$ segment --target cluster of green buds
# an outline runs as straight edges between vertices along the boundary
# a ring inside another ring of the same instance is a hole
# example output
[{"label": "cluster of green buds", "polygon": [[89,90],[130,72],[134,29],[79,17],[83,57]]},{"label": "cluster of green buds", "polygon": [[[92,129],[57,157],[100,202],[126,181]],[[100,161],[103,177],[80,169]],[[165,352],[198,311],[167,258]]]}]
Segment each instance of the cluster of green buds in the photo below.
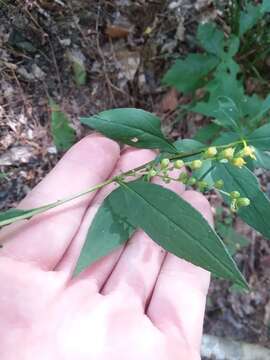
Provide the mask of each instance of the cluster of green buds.
[{"label": "cluster of green buds", "polygon": [[[208,147],[203,153],[200,159],[197,159],[189,161],[184,161],[181,159],[175,159],[164,158],[158,163],[153,165],[148,169],[147,176],[148,180],[156,176],[162,178],[165,183],[169,183],[171,181],[178,181],[190,187],[195,187],[198,191],[203,192],[214,189],[218,190],[231,198],[231,203],[230,207],[233,212],[235,212],[241,207],[250,206],[250,201],[247,197],[242,197],[238,191],[233,191],[230,193],[223,191],[224,183],[222,179],[217,180],[214,184],[210,186],[207,181],[204,180],[205,174],[200,178],[195,177],[192,172],[201,168],[206,160],[209,160],[221,162],[229,162],[233,165],[240,168],[246,164],[245,158],[249,157],[256,160],[255,153],[255,149],[244,142],[244,146],[240,151],[233,147],[229,147],[219,150],[218,147],[212,146]],[[170,176],[170,172],[175,169],[184,169],[179,175],[177,179]]]},{"label": "cluster of green buds", "polygon": [[[203,180],[199,180],[187,171],[189,168],[191,172],[197,170],[201,168],[203,164],[203,160],[197,159],[190,161],[185,162],[180,159],[175,160],[171,160],[167,158],[163,158],[160,163],[156,166],[149,169],[147,176],[149,180],[150,179],[155,176],[161,177],[166,184],[173,180],[178,181],[186,185],[191,187],[195,187],[202,192],[209,188],[208,183]],[[169,172],[175,169],[181,169],[186,168],[179,175],[177,179],[171,177]]]}]

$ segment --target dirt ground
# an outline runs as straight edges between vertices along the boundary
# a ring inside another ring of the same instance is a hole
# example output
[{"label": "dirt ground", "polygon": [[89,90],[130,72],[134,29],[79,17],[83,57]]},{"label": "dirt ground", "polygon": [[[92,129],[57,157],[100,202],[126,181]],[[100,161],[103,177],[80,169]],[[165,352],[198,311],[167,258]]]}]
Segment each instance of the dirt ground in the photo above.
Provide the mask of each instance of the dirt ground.
[{"label": "dirt ground", "polygon": [[[186,122],[178,119],[176,105],[188,100],[161,86],[160,79],[174,59],[196,49],[194,37],[198,23],[206,19],[214,19],[220,16],[212,4],[211,0],[149,1],[116,0],[112,1],[69,0],[26,0],[16,1],[0,0],[0,173],[6,173],[0,177],[0,209],[6,209],[16,205],[50,170],[61,156],[54,146],[50,130],[50,111],[47,98],[52,97],[69,116],[79,139],[89,131],[80,125],[78,116],[94,114],[102,110],[117,107],[137,107],[156,112],[162,117],[164,130],[173,138],[190,137],[206,120],[201,116],[189,116]],[[268,241],[238,221],[236,225],[239,232],[248,236],[251,244],[237,253],[236,260],[251,286],[249,294],[241,294],[234,291],[226,281],[212,280],[208,300],[205,327],[205,333],[257,343],[270,347],[270,247]],[[87,71],[86,85],[76,86],[72,68],[74,58],[81,62]]]}]

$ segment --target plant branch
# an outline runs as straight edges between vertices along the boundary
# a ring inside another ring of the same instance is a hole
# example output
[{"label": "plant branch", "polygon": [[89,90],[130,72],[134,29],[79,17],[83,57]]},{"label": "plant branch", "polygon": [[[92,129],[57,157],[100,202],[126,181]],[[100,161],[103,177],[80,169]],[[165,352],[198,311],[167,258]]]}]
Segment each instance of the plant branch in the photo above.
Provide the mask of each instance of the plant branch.
[{"label": "plant branch", "polygon": [[[155,160],[151,161],[146,163],[133,169],[127,171],[121,174],[112,177],[107,180],[96,185],[82,192],[75,194],[63,199],[44,205],[40,207],[27,210],[25,210],[25,213],[18,214],[11,217],[7,216],[7,218],[0,221],[0,227],[5,226],[11,224],[20,220],[29,219],[34,216],[45,212],[51,209],[59,206],[84,196],[105,186],[111,183],[116,182],[123,181],[123,179],[130,176],[142,175],[137,172],[148,168],[155,164]],[[197,155],[205,151],[208,147],[198,150],[184,153],[184,152],[169,157],[170,160],[182,159],[190,156]],[[243,140],[240,140],[229,144],[217,146],[219,148],[224,148],[238,144],[243,142]],[[0,214],[4,215],[6,213],[4,212]],[[211,168],[209,171],[213,170]]]}]

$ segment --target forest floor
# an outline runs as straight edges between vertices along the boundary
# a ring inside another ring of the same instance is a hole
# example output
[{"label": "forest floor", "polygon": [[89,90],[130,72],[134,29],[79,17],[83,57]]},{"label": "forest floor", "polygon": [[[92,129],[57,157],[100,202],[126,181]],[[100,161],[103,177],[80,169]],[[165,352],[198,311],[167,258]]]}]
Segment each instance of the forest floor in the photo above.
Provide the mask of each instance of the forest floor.
[{"label": "forest floor", "polygon": [[[16,1],[0,0],[0,173],[6,173],[0,179],[0,210],[15,206],[52,168],[61,156],[53,144],[50,127],[50,110],[47,98],[52,97],[69,117],[80,140],[88,131],[79,124],[79,116],[94,114],[102,110],[117,107],[136,107],[155,112],[161,116],[163,129],[172,139],[189,137],[208,120],[199,115],[189,115],[183,120],[178,115],[177,106],[190,100],[161,85],[161,78],[174,59],[196,49],[195,35],[198,22],[216,18],[221,15],[213,6],[211,0],[149,1],[116,0],[112,1],[66,0],[32,0]],[[239,221],[235,225],[238,231],[249,238],[249,245],[238,252],[235,258],[252,288],[248,294],[239,293],[232,289],[229,283],[213,279],[208,297],[205,327],[205,333],[256,343],[270,347],[270,247],[266,240]],[[77,86],[72,70],[74,61],[79,61],[88,73],[85,85]]]}]

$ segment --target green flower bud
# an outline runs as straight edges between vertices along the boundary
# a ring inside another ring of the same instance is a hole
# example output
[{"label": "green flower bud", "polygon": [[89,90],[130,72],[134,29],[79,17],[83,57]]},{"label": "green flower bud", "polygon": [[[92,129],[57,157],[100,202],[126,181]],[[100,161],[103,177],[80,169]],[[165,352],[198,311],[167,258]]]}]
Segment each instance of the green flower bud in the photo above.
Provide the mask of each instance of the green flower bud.
[{"label": "green flower bud", "polygon": [[240,153],[240,155],[245,157],[249,157],[255,160],[256,160],[255,151],[254,147],[250,146],[245,146],[243,150]]},{"label": "green flower bud", "polygon": [[206,158],[211,158],[217,155],[217,148],[213,146],[210,147],[205,151],[204,156]]},{"label": "green flower bud", "polygon": [[231,160],[233,158],[235,149],[231,147],[230,147],[226,149],[225,149],[220,153],[219,158],[224,159]]},{"label": "green flower bud", "polygon": [[179,176],[179,178],[178,178],[180,182],[183,182],[181,183],[186,184],[188,180],[189,177],[187,173],[186,172],[182,172]]},{"label": "green flower bud", "polygon": [[162,158],[161,164],[161,168],[164,169],[168,167],[170,163],[170,160],[168,158],[164,158],[163,160]]},{"label": "green flower bud", "polygon": [[176,160],[174,164],[174,167],[177,169],[181,169],[184,165],[184,161],[180,160]]},{"label": "green flower bud", "polygon": [[245,197],[241,197],[243,198],[238,198],[237,201],[237,206],[241,207],[245,207],[250,205],[250,199]]},{"label": "green flower bud", "polygon": [[192,186],[195,185],[197,181],[195,177],[190,177],[187,182],[187,186],[188,185]]},{"label": "green flower bud", "polygon": [[202,192],[205,191],[208,186],[208,183],[204,180],[202,180],[198,182],[198,190]]},{"label": "green flower bud", "polygon": [[231,161],[234,166],[241,168],[246,164],[245,160],[241,157],[237,157],[231,160]]},{"label": "green flower bud", "polygon": [[153,169],[151,169],[148,174],[150,178],[151,178],[157,175],[157,171]]},{"label": "green flower bud", "polygon": [[240,198],[240,193],[237,191],[234,191],[230,192],[230,196],[233,200],[234,199]]},{"label": "green flower bud", "polygon": [[217,180],[214,184],[214,187],[217,189],[222,189],[224,185],[224,181],[221,179]]},{"label": "green flower bud", "polygon": [[201,168],[202,164],[202,161],[200,160],[193,160],[190,165],[190,167],[193,171],[194,170]]}]

